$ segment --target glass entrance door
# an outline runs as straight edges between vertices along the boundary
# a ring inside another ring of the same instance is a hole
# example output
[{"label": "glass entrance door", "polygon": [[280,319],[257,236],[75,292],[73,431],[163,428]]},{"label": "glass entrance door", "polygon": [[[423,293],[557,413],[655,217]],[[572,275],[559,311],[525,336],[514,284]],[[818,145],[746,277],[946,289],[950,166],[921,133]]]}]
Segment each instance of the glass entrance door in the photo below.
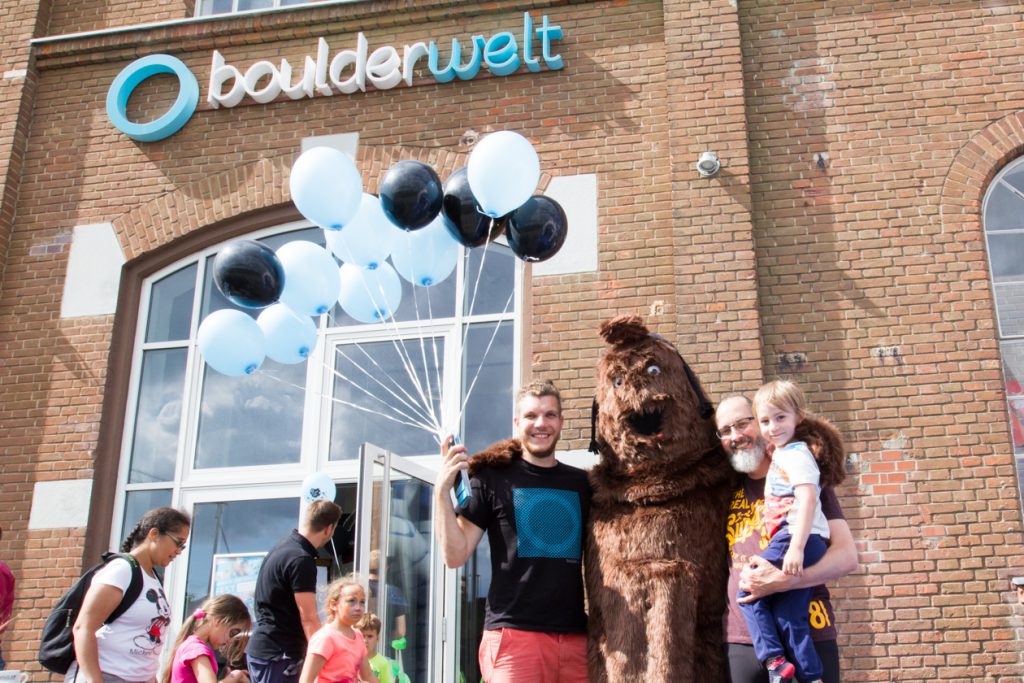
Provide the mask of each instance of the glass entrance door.
[{"label": "glass entrance door", "polygon": [[433,540],[432,523],[432,497],[434,471],[373,445],[365,444],[360,452],[359,498],[357,524],[357,570],[370,584],[367,609],[380,617],[382,626],[379,652],[394,660],[411,683],[425,683],[442,680],[444,625],[441,606],[445,573]]}]

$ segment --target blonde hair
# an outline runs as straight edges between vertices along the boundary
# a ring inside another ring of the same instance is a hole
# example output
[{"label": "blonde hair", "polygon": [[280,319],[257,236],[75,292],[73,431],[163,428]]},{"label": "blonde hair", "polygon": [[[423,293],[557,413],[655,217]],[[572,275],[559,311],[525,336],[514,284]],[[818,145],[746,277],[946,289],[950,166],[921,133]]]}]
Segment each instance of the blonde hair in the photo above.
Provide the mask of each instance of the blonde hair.
[{"label": "blonde hair", "polygon": [[[213,622],[220,622],[241,628],[244,632],[248,632],[252,625],[251,616],[244,602],[233,594],[221,594],[207,599],[202,605],[185,619],[172,650],[173,654],[186,638],[194,634],[202,625]],[[248,639],[248,633],[244,633],[233,639],[222,648],[222,653],[229,665],[240,660],[245,651]],[[161,679],[161,683],[170,683],[172,667],[167,666]]]},{"label": "blonde hair", "polygon": [[369,631],[373,632],[379,636],[382,629],[382,623],[379,617],[375,614],[367,611],[353,627],[361,632]]},{"label": "blonde hair", "polygon": [[808,415],[804,394],[794,382],[787,380],[777,380],[763,385],[755,394],[752,401],[753,412],[757,415],[759,406],[770,405],[782,410],[793,412],[797,417],[802,419]]},{"label": "blonde hair", "polygon": [[330,603],[338,604],[345,589],[351,587],[357,587],[362,591],[365,599],[367,592],[366,587],[360,577],[353,573],[335,580],[328,586],[326,599],[329,613],[335,612]]}]

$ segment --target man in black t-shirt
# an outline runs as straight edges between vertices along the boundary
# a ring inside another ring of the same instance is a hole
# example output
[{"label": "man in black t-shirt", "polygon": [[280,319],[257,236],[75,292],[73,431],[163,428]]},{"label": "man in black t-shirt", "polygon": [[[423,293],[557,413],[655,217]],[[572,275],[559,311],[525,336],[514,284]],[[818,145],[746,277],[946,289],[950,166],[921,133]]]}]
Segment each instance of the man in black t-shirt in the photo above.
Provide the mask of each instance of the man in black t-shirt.
[{"label": "man in black t-shirt", "polygon": [[246,651],[251,683],[296,683],[299,678],[308,640],[321,625],[316,605],[317,551],[331,539],[342,512],[340,507],[332,501],[316,500],[309,505],[298,530],[294,530],[266,555],[259,571],[255,593],[255,617],[254,626]]},{"label": "man in black t-shirt", "polygon": [[830,529],[830,545],[824,557],[813,565],[805,568],[802,576],[788,576],[759,556],[769,540],[764,525],[764,486],[771,459],[766,453],[767,444],[761,434],[749,400],[742,396],[731,396],[722,400],[715,414],[718,435],[734,469],[747,475],[735,494],[730,507],[727,534],[731,554],[727,612],[724,627],[730,683],[768,683],[768,671],[755,655],[750,635],[737,603],[738,587],[752,593],[748,601],[770,594],[799,588],[814,587],[808,616],[815,648],[824,667],[823,683],[839,683],[839,658],[833,614],[828,591],[823,584],[847,574],[857,568],[857,556],[853,538],[832,488],[821,489],[821,505]]},{"label": "man in black t-shirt", "polygon": [[[514,420],[516,438],[495,444],[468,460],[465,448],[448,438],[443,445],[443,462],[434,491],[435,526],[447,566],[458,569],[471,557],[486,530],[491,553],[492,575],[479,654],[482,677],[490,683],[528,680],[540,683],[587,683],[586,630],[581,563],[584,526],[589,509],[590,488],[586,472],[556,461],[555,450],[563,422],[559,392],[549,383],[533,382],[520,390]],[[449,496],[457,475],[468,468],[472,480],[469,498],[456,509]]]}]

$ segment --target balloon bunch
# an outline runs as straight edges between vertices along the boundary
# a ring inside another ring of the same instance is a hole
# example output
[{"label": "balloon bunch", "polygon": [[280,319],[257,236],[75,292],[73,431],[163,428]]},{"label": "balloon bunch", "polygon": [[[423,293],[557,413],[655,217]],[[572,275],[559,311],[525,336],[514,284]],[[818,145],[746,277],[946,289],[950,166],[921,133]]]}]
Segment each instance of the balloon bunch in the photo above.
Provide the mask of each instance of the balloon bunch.
[{"label": "balloon bunch", "polygon": [[303,216],[323,229],[327,250],[307,240],[290,242],[275,251],[255,240],[240,240],[229,244],[214,257],[213,280],[225,297],[242,308],[264,308],[255,320],[242,310],[226,309],[209,314],[199,327],[198,345],[208,364],[223,374],[238,376],[255,372],[267,356],[280,363],[299,363],[311,353],[318,339],[313,317],[330,311],[336,301],[351,318],[364,323],[384,322],[393,317],[402,300],[402,278],[415,286],[428,287],[446,280],[455,269],[463,247],[480,247],[504,234],[512,251],[523,261],[543,261],[556,254],[566,239],[567,215],[553,199],[533,194],[541,177],[538,157],[529,141],[517,133],[504,131],[484,136],[473,149],[466,167],[455,171],[443,185],[434,169],[420,161],[402,160],[390,167],[379,182],[379,197],[364,192],[360,175],[350,157],[334,148],[316,147],[303,152],[293,165],[289,183],[293,201]]}]

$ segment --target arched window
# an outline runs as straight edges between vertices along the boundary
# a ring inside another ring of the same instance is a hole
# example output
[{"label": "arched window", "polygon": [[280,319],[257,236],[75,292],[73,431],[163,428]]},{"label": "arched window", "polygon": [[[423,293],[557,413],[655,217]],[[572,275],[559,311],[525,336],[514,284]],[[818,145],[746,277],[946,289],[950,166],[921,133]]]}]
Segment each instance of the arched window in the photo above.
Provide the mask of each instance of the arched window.
[{"label": "arched window", "polygon": [[987,189],[983,207],[983,220],[997,315],[1001,354],[1014,451],[1017,459],[1018,481],[1024,482],[1024,156],[1011,163],[1000,172]]},{"label": "arched window", "polygon": [[[264,552],[296,525],[301,481],[312,472],[325,471],[338,483],[338,499],[347,515],[355,511],[359,447],[366,441],[410,459],[436,457],[438,449],[434,436],[417,426],[428,403],[436,413],[462,417],[452,423],[471,450],[508,436],[518,362],[517,302],[522,269],[507,247],[494,243],[465,252],[452,277],[430,288],[413,287],[403,280],[403,299],[393,321],[371,325],[355,322],[338,307],[320,318],[317,349],[303,364],[283,365],[267,359],[256,373],[241,378],[223,376],[205,365],[196,347],[197,326],[211,311],[232,306],[213,285],[210,265],[221,243],[173,264],[147,278],[142,287],[111,537],[120,539],[144,510],[160,505],[176,505],[192,512],[195,520],[185,557],[172,565],[176,586],[185,586],[184,594],[171,594],[176,617],[209,594],[214,556]],[[302,221],[248,235],[274,248],[297,238],[324,245],[322,231]],[[351,562],[351,546],[337,548]]]}]

